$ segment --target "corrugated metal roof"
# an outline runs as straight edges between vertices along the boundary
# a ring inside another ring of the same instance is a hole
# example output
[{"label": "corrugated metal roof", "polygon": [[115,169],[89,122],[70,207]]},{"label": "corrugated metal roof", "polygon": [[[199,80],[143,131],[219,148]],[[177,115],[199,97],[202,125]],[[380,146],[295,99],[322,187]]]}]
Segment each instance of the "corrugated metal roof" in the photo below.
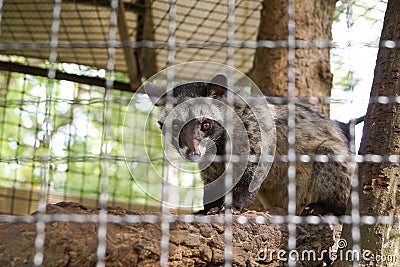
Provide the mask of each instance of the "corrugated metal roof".
[{"label": "corrugated metal roof", "polygon": [[[139,72],[150,61],[154,61],[156,68],[150,72],[159,70],[167,66],[168,58],[168,44],[170,18],[169,11],[170,5],[168,0],[147,1],[147,0],[134,1],[124,0],[124,21],[118,21],[117,47],[115,57],[115,70],[141,76]],[[74,63],[102,69],[107,68],[108,53],[107,48],[110,25],[110,0],[63,0],[61,7],[60,25],[58,35],[57,62]],[[191,61],[203,60],[226,63],[227,57],[227,50],[226,46],[228,29],[228,1],[224,2],[203,0],[203,1],[190,0],[188,1],[177,1],[175,20],[176,24],[175,36],[178,46],[174,51],[174,64]],[[4,55],[17,55],[29,58],[48,59],[50,50],[52,16],[54,5],[53,1],[47,0],[9,0],[3,2],[0,43],[0,53]],[[235,42],[255,41],[257,36],[261,5],[261,0],[243,0],[237,2],[235,7],[234,38]],[[251,68],[253,59],[254,49],[248,48],[235,48],[234,55],[235,67],[245,73]],[[153,39],[151,45],[156,47],[141,55],[137,47],[142,44],[135,42],[139,39]],[[124,44],[130,46],[127,51],[133,54],[136,66],[130,66],[126,59],[123,49]],[[125,29],[129,40],[123,40],[121,33]],[[151,15],[145,15],[145,11],[151,9]]]}]

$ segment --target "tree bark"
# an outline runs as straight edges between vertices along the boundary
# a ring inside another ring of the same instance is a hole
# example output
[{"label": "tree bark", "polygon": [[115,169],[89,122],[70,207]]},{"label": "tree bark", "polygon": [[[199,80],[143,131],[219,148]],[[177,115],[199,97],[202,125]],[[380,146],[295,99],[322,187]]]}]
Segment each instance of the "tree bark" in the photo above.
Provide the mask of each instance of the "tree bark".
[{"label": "tree bark", "polygon": [[[332,75],[330,69],[330,63],[329,48],[297,48],[295,54],[295,74],[296,96],[301,97],[308,97],[312,96],[322,99],[330,96],[332,85]],[[332,38],[331,30],[335,8],[336,0],[315,0],[313,1],[294,1],[295,5],[295,35],[296,41],[317,41],[330,42]],[[263,93],[267,95],[287,96],[287,86],[288,82],[287,67],[287,48],[264,48],[258,47],[256,51],[253,64],[253,68],[250,75]],[[260,24],[257,40],[284,41],[288,41],[288,29],[287,0],[263,0]],[[329,104],[314,106],[329,116]]]},{"label": "tree bark", "polygon": [[[277,250],[286,248],[288,235],[287,225],[283,224],[275,224],[270,221],[271,214],[282,215],[282,211],[274,209],[264,213],[249,212],[242,214],[248,221],[244,223],[237,223],[237,216],[233,215],[232,232],[233,251],[232,262],[233,266],[255,266],[260,263],[266,266],[278,266],[285,262],[277,260]],[[177,221],[170,224],[169,237],[169,266],[220,266],[224,264],[224,233],[225,225],[221,223],[215,223],[185,222]],[[158,266],[160,258],[160,242],[162,233],[159,221],[152,223],[107,223],[106,266]],[[44,266],[96,266],[96,260],[98,222],[60,222],[54,221],[46,223],[44,250]],[[34,222],[0,223],[0,266],[32,266],[35,248],[36,226]],[[307,261],[299,261],[297,266],[321,266],[322,261],[329,262],[328,252],[333,243],[331,230],[327,224],[312,225],[300,224],[297,229],[297,251],[301,254],[303,250],[315,250],[317,260]],[[46,214],[82,214],[91,215],[98,214],[98,210],[90,210],[79,204],[67,202],[62,202],[55,205],[48,204]],[[119,208],[108,208],[108,214],[122,216],[135,214],[144,215]],[[268,255],[263,262],[266,247],[269,254],[272,250],[276,250],[271,260]],[[256,216],[261,216],[265,218],[265,224],[255,223]],[[215,215],[208,218],[214,218],[223,215]],[[323,254],[323,259],[317,259]],[[157,216],[161,214],[152,213]]]},{"label": "tree bark", "polygon": [[[360,215],[379,216],[394,216],[395,222],[390,225],[377,224],[368,226],[361,225],[361,242],[362,250],[369,250],[376,255],[390,256],[395,254],[398,262],[400,246],[400,226],[397,222],[400,214],[400,167],[399,162],[388,162],[388,155],[400,155],[400,105],[396,103],[381,104],[377,102],[379,96],[389,97],[392,102],[395,97],[400,95],[400,50],[396,48],[389,48],[381,47],[378,53],[370,97],[370,103],[367,111],[359,153],[360,155],[374,154],[382,156],[383,162],[375,163],[368,162],[359,164],[360,193]],[[400,24],[400,1],[394,0],[389,0],[387,6],[381,38],[381,43],[387,40],[399,40]],[[347,225],[344,230],[345,238],[351,240],[351,229]],[[385,266],[386,262],[380,262],[375,266]]]},{"label": "tree bark", "polygon": [[[385,155],[400,154],[400,107],[399,103],[380,104],[375,102],[379,96],[395,97],[400,95],[400,49],[385,48],[383,47],[379,49],[371,92],[371,100],[367,112],[360,149],[361,155],[372,154]],[[399,217],[400,213],[400,195],[398,191],[400,187],[400,172],[399,163],[382,162],[377,164],[367,163],[360,164],[361,198],[360,206],[362,214],[376,216],[385,215]],[[361,235],[368,238],[363,238],[362,247],[383,255],[388,253],[393,254],[400,249],[400,224],[384,225],[363,226]],[[396,0],[389,0],[387,6],[381,38],[381,42],[385,40],[398,40],[400,29],[400,2]]]}]

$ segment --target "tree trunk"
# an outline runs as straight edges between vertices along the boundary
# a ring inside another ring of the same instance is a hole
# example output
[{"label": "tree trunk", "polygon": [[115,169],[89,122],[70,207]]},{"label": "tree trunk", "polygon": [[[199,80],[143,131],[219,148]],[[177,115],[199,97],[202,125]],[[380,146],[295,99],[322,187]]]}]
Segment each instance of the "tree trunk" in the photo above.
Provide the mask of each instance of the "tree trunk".
[{"label": "tree trunk", "polygon": [[[360,215],[379,216],[394,216],[395,223],[390,225],[377,224],[369,226],[361,225],[361,245],[363,250],[369,250],[375,255],[391,256],[396,255],[398,262],[400,246],[400,227],[398,220],[400,213],[400,195],[398,191],[400,187],[400,170],[399,162],[390,162],[388,155],[400,155],[400,107],[398,103],[393,103],[394,97],[400,96],[400,52],[398,48],[387,48],[381,47],[378,53],[368,109],[367,111],[359,154],[363,155],[374,154],[382,156],[382,162],[376,163],[359,163],[360,195]],[[399,40],[400,24],[400,0],[389,0],[387,6],[381,38],[381,43],[386,40]],[[378,97],[388,97],[392,102],[388,104],[377,103]],[[351,240],[351,231],[350,226],[346,226],[344,232],[346,240]],[[380,262],[376,266],[386,266],[386,262]]]},{"label": "tree trunk", "polygon": [[[376,102],[378,97],[385,96],[393,98],[400,95],[400,49],[385,48],[379,48],[370,98],[371,98],[366,117],[360,149],[361,155],[372,154],[385,155],[400,154],[400,107],[398,103],[380,104]],[[400,194],[397,194],[400,187],[400,174],[399,161],[395,163],[387,162],[373,164],[369,163],[360,164],[359,170],[361,190],[360,195],[361,200],[360,205],[362,215],[376,216],[385,215],[398,217],[400,212]],[[382,255],[387,254],[393,254],[400,249],[400,224],[362,226],[362,247]],[[389,0],[387,6],[383,28],[380,41],[389,40],[398,40],[400,29],[400,1],[394,0]],[[387,161],[388,157],[381,157]]]},{"label": "tree trunk", "polygon": [[[332,75],[330,71],[330,63],[329,48],[298,48],[295,53],[295,74],[296,96],[301,97],[308,97],[312,96],[322,99],[331,95],[332,81]],[[315,0],[313,1],[294,1],[295,5],[295,35],[296,41],[317,41],[330,42],[332,38],[331,30],[335,8],[336,0]],[[253,68],[250,75],[263,93],[268,95],[287,96],[287,48],[257,48],[254,59]],[[288,41],[288,31],[287,0],[264,0],[258,36],[257,40]],[[328,115],[329,113],[329,104],[315,106],[316,108]]]},{"label": "tree trunk", "polygon": [[[232,265],[237,266],[256,266],[261,263],[265,266],[280,266],[279,256],[283,259],[291,255],[287,252],[279,255],[278,251],[287,247],[288,232],[286,224],[275,224],[270,222],[270,215],[284,215],[279,209],[263,213],[248,212],[241,215],[247,219],[247,223],[237,223],[238,216],[233,216],[232,231]],[[136,213],[119,208],[108,208],[108,215],[116,215],[123,219],[127,215],[141,215],[145,216],[154,215],[154,223],[107,223],[106,266],[159,266],[160,260],[160,242],[162,234],[159,219],[159,214],[150,214]],[[169,235],[169,253],[168,266],[223,266],[225,261],[224,252],[225,245],[224,240],[225,225],[221,223],[206,223],[177,221],[170,224]],[[44,266],[96,266],[96,259],[98,222],[88,222],[59,222],[55,221],[46,223],[46,231],[44,247]],[[36,226],[35,222],[16,222],[14,223],[0,223],[0,266],[32,266],[35,248]],[[301,255],[302,251],[306,251],[304,261],[299,261],[297,266],[322,266],[322,262],[329,263],[330,259],[327,252],[333,243],[331,230],[327,224],[314,225],[300,224],[297,229],[297,251]],[[67,214],[94,215],[98,214],[98,210],[89,210],[80,204],[63,202],[58,204],[47,206],[47,214]],[[262,216],[265,220],[264,224],[255,223],[256,216]],[[315,251],[315,259],[312,257],[308,260],[309,251]],[[207,218],[214,219],[223,219],[218,215],[214,215]]]}]

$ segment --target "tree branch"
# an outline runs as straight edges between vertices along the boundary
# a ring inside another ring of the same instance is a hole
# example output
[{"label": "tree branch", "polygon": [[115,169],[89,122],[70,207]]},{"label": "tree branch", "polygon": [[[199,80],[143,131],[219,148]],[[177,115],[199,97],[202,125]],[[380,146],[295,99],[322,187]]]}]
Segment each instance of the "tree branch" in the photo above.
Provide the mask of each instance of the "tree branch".
[{"label": "tree branch", "polygon": [[[261,263],[267,266],[277,266],[283,263],[277,259],[277,253],[271,252],[286,248],[288,236],[287,225],[283,224],[275,224],[270,221],[272,215],[284,215],[281,210],[274,209],[267,212],[247,212],[242,214],[247,220],[246,224],[237,222],[238,216],[233,215],[232,232],[232,265],[237,266],[254,266]],[[170,224],[169,239],[169,266],[207,265],[218,266],[223,264],[225,260],[224,255],[224,224],[212,222],[206,223],[177,221]],[[97,260],[96,251],[98,244],[97,236],[98,222],[71,222],[51,221],[46,224],[46,233],[44,247],[44,266],[94,266]],[[106,256],[107,266],[155,266],[159,264],[160,254],[161,227],[159,221],[154,223],[107,223],[107,247]],[[36,222],[0,223],[0,266],[20,266],[32,264],[35,252]],[[321,255],[322,250],[329,250],[333,243],[332,232],[327,224],[315,225],[300,224],[297,228],[297,250],[300,255],[302,250],[315,250],[317,258]],[[90,210],[83,206],[75,203],[62,202],[54,205],[48,204],[46,214],[73,214],[94,215],[98,214],[98,210]],[[132,215],[148,215],[150,214],[138,213],[119,208],[108,208],[108,214],[121,216]],[[321,266],[323,260],[319,259],[315,261],[300,261],[297,266]],[[258,215],[265,218],[266,223],[260,224],[255,220]],[[215,215],[208,217],[220,218],[224,215]],[[323,261],[329,262],[327,252]],[[287,258],[291,254],[287,253],[282,256]],[[265,261],[258,259],[265,256]],[[268,255],[273,255],[272,260]],[[156,215],[160,213],[151,213]]]}]

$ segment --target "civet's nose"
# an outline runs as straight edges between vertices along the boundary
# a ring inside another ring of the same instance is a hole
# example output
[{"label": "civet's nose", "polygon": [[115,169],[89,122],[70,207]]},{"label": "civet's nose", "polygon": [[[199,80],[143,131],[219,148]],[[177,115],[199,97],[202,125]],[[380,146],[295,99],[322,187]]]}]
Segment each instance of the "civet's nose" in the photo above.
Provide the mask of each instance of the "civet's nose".
[{"label": "civet's nose", "polygon": [[187,152],[186,158],[190,161],[198,161],[201,157],[202,156],[200,152],[196,151],[192,151],[188,153]]}]

